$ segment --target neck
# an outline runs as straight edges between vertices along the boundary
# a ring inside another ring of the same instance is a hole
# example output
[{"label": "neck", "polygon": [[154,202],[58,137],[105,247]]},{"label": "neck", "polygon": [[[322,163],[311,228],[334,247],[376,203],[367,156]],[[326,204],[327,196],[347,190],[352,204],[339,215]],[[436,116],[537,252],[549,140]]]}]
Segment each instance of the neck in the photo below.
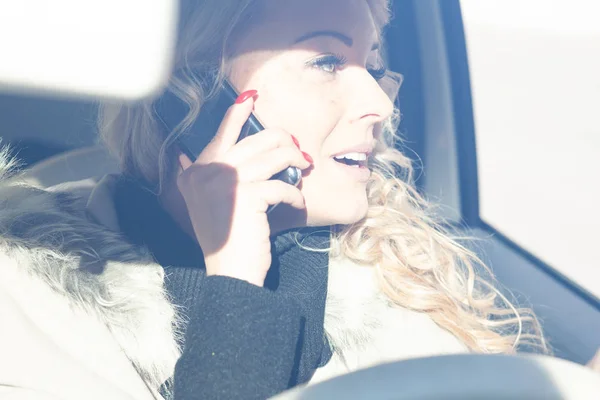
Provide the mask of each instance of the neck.
[{"label": "neck", "polygon": [[164,187],[163,191],[159,196],[159,202],[163,208],[183,231],[189,236],[196,240],[196,236],[193,227],[192,223],[189,217],[186,204],[175,183],[170,183],[168,187]]},{"label": "neck", "polygon": [[307,226],[307,215],[306,210],[298,210],[286,204],[280,204],[269,214],[268,219],[271,230],[271,234],[274,235],[283,231],[295,228],[298,228]]}]

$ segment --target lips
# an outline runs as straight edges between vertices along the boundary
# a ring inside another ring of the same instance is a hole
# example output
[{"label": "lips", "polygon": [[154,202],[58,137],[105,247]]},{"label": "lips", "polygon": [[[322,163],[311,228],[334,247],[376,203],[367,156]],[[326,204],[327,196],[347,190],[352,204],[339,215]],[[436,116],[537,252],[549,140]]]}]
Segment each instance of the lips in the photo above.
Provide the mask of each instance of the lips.
[{"label": "lips", "polygon": [[344,164],[350,166],[363,167],[367,167],[368,153],[352,152],[349,153],[343,154],[333,157],[336,162]]},{"label": "lips", "polygon": [[348,166],[355,167],[366,167],[368,162],[368,158],[373,150],[373,144],[369,143],[364,143],[359,145],[351,147],[339,152],[332,156],[333,160],[337,162]]}]

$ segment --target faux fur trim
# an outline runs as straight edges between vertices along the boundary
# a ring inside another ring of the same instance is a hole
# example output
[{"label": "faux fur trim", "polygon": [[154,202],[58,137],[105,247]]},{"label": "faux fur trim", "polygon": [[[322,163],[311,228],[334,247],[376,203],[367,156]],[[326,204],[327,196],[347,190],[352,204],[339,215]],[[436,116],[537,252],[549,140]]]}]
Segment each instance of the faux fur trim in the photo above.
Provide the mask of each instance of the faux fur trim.
[{"label": "faux fur trim", "polygon": [[[50,287],[53,293],[84,314],[93,317],[109,330],[115,341],[146,381],[155,388],[172,376],[180,351],[176,344],[179,324],[176,312],[163,287],[164,273],[162,267],[153,263],[144,249],[130,245],[116,232],[94,222],[86,214],[86,199],[68,192],[65,188],[50,191],[6,181],[10,162],[0,154],[0,255],[16,260],[25,273]],[[311,383],[384,362],[424,356],[466,352],[467,348],[453,336],[436,325],[428,316],[392,306],[380,292],[375,281],[373,268],[357,265],[345,259],[331,259],[329,269],[329,283],[325,321],[325,331],[334,352],[331,362],[317,372]],[[105,192],[102,207],[110,198]],[[106,204],[109,216],[111,204]]]},{"label": "faux fur trim", "polygon": [[88,220],[85,211],[85,200],[65,192],[44,190],[16,183],[14,178],[8,183],[10,162],[4,153],[0,158],[0,176],[4,179],[0,184],[0,254],[17,262],[23,273],[41,281],[50,288],[54,294],[63,298],[77,311],[93,317],[108,329],[116,342],[148,384],[156,389],[173,374],[175,364],[180,354],[176,339],[179,324],[177,315],[163,287],[164,272],[162,268],[152,262],[148,253],[142,249],[127,244],[120,235]]},{"label": "faux fur trim", "polygon": [[325,331],[333,351],[333,359],[317,372],[310,383],[314,383],[346,373],[370,367],[382,363],[436,355],[468,352],[468,348],[453,335],[435,324],[429,316],[393,305],[379,290],[373,267],[358,265],[345,258],[331,258],[329,268],[329,281],[325,320]]}]

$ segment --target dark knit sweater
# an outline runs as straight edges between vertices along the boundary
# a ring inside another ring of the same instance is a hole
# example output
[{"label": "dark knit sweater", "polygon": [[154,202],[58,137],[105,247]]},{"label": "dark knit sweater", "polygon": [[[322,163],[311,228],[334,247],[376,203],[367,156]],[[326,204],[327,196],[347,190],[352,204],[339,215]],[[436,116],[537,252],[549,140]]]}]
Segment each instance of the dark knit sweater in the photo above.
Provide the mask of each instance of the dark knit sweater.
[{"label": "dark knit sweater", "polygon": [[264,399],[310,379],[316,368],[325,364],[331,357],[331,351],[325,339],[323,328],[324,311],[326,295],[328,258],[326,253],[305,250],[296,244],[297,239],[308,248],[325,248],[329,246],[329,233],[327,229],[292,231],[278,235],[272,239],[273,262],[263,288],[232,278],[206,275],[202,251],[195,241],[183,232],[163,209],[154,195],[131,180],[121,178],[117,186],[115,202],[121,230],[132,243],[148,247],[158,263],[165,268],[167,288],[175,304],[180,307],[187,322],[184,333],[183,354],[176,367],[174,381],[175,400],[201,399]]}]

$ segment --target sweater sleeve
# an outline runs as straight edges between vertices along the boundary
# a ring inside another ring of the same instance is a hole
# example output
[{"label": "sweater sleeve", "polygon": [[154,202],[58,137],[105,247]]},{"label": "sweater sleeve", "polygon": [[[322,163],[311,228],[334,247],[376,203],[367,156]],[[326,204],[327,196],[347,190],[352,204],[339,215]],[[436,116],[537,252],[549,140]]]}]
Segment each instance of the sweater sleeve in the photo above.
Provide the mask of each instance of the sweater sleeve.
[{"label": "sweater sleeve", "polygon": [[268,290],[237,279],[217,276],[205,277],[199,297],[189,315],[190,320],[186,333],[184,351],[176,366],[174,381],[174,400],[209,399],[264,399],[286,390],[293,379],[292,375],[297,363],[297,348],[301,345],[304,322],[300,308],[293,300]]}]

